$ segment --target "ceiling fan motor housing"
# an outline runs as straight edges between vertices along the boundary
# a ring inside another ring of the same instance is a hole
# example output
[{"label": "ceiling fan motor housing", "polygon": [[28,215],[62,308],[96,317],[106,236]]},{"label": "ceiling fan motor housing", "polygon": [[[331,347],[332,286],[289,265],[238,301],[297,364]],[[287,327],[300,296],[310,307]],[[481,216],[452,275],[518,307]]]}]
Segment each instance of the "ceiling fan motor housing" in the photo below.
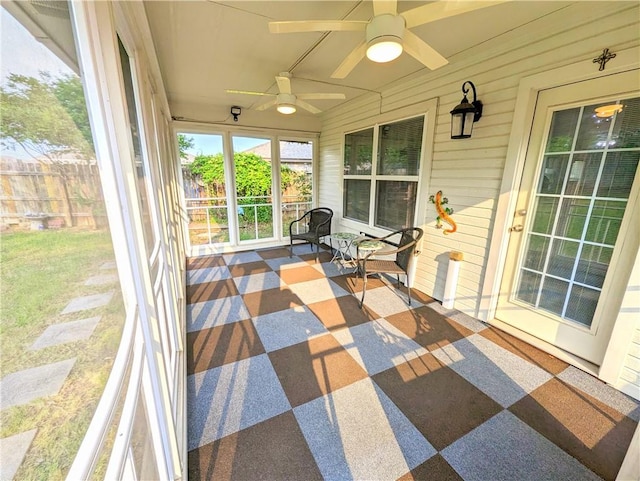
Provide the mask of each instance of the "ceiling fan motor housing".
[{"label": "ceiling fan motor housing", "polygon": [[293,114],[296,110],[296,96],[293,94],[283,93],[277,94],[277,109],[280,113],[287,114]]},{"label": "ceiling fan motor housing", "polygon": [[[382,14],[374,17],[366,27],[367,57],[376,62],[384,62],[392,60],[402,53],[402,41],[405,28],[405,20],[401,15]],[[376,48],[380,48],[384,43],[387,49],[395,50],[394,53],[387,52],[378,59],[375,52]]]}]

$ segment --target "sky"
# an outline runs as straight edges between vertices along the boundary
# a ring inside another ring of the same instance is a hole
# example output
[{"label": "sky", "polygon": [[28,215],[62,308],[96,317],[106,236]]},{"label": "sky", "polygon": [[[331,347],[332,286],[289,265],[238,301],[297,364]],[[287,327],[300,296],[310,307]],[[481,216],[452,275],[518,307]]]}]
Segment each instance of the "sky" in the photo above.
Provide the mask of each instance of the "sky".
[{"label": "sky", "polygon": [[[0,83],[4,85],[9,74],[16,73],[33,77],[39,78],[41,71],[49,72],[53,78],[74,73],[68,67],[44,46],[40,43],[16,20],[3,8],[0,8]],[[7,145],[0,146],[0,153],[9,156],[20,159],[33,159],[21,147],[3,140]]]},{"label": "sky", "polygon": [[74,73],[68,67],[44,46],[33,38],[29,32],[3,8],[0,8],[0,77],[3,84],[9,73],[17,73],[37,77],[40,71],[45,71],[56,77]]},{"label": "sky", "polygon": [[[195,155],[214,155],[223,152],[222,139],[222,135],[216,134],[198,134],[186,132],[180,132],[187,137],[193,139],[194,143],[194,148],[186,150],[188,154]],[[233,136],[233,146],[234,150],[240,152],[265,143],[269,140],[262,138],[256,138],[237,136]]]},{"label": "sky", "polygon": [[[0,83],[4,84],[9,73],[17,73],[34,77],[39,77],[41,71],[49,72],[54,78],[74,73],[67,66],[43,45],[36,40],[27,30],[4,9],[0,7]],[[194,139],[195,147],[187,152],[196,155],[201,154],[210,155],[222,152],[222,135],[194,134],[188,132],[187,136]],[[243,151],[266,142],[267,140],[261,139],[233,136],[233,146],[236,151]],[[0,147],[0,153],[20,159],[28,159],[32,158],[21,147],[8,145]]]}]

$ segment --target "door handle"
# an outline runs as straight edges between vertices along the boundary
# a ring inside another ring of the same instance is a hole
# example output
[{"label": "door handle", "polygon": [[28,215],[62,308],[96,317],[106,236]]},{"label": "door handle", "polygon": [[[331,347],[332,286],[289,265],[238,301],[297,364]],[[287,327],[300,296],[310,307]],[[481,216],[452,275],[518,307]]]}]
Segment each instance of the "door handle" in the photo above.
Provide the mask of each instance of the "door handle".
[{"label": "door handle", "polygon": [[511,232],[522,232],[524,227],[523,226],[523,225],[518,224],[520,225],[515,225],[509,228],[508,231]]}]

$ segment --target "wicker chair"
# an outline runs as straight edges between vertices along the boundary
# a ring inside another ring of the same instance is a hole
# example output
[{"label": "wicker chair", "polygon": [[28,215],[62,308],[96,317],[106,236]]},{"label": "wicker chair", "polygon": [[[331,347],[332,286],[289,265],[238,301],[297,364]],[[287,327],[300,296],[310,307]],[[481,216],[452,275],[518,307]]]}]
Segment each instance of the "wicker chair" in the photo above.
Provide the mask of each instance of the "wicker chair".
[{"label": "wicker chair", "polygon": [[[364,283],[360,307],[362,308],[366,292],[367,280],[367,275],[378,273],[397,274],[398,288],[400,285],[400,274],[407,276],[408,304],[411,305],[411,290],[408,272],[410,260],[414,254],[418,243],[423,235],[423,230],[417,227],[413,227],[396,231],[384,237],[371,240],[379,240],[397,247],[390,251],[377,252],[377,254],[386,256],[395,254],[395,260],[386,260],[370,258],[376,254],[376,252],[371,252],[364,257],[357,259],[357,272],[362,273]],[[389,241],[387,239],[400,234],[400,240],[398,244]]]},{"label": "wicker chair", "polygon": [[[331,223],[333,215],[333,211],[328,208],[315,208],[308,211],[301,217],[291,222],[289,227],[290,237],[290,258],[293,253],[293,240],[302,240],[309,243],[311,250],[316,244],[316,260],[318,257],[319,251],[320,239],[331,234]],[[303,225],[301,231],[296,233],[295,230],[298,230],[301,223]]]}]

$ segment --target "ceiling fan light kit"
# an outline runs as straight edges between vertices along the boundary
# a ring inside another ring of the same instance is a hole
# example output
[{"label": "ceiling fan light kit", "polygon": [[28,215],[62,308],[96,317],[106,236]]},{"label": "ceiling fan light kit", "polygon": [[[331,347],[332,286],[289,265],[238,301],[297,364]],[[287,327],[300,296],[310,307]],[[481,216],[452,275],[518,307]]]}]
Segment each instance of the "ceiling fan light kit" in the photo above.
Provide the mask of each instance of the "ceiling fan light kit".
[{"label": "ceiling fan light kit", "polygon": [[[451,139],[459,139],[470,138],[473,130],[473,124],[481,118],[483,107],[482,102],[476,98],[476,92],[475,85],[470,81],[465,81],[462,86],[463,97],[460,103],[450,112],[451,116]],[[464,88],[469,85],[473,93],[473,100],[470,104],[466,94],[469,92],[469,88]]]},{"label": "ceiling fan light kit", "polygon": [[295,105],[296,101],[295,95],[291,94],[284,93],[280,93],[277,97],[277,111],[282,114],[289,115],[295,113],[297,109]]},{"label": "ceiling fan light kit", "polygon": [[391,61],[399,57],[403,50],[402,40],[405,28],[405,19],[399,15],[383,14],[373,18],[366,28],[366,39],[367,45],[366,56],[374,62],[383,63]]},{"label": "ceiling fan light kit", "polygon": [[432,71],[448,64],[448,60],[421,38],[411,31],[411,28],[505,2],[510,0],[455,1],[451,0],[439,0],[426,3],[402,12],[398,12],[397,0],[372,0],[373,16],[370,21],[354,20],[298,20],[269,22],[269,29],[272,33],[281,34],[300,32],[326,32],[365,31],[365,37],[343,60],[332,74],[330,78],[343,79],[366,57],[375,62],[389,62],[405,52]]},{"label": "ceiling fan light kit", "polygon": [[260,92],[239,90],[233,90],[227,89],[226,92],[232,94],[236,94],[273,97],[270,101],[253,108],[258,111],[262,111],[275,106],[278,112],[287,115],[295,113],[299,107],[314,114],[320,113],[322,111],[304,100],[342,100],[347,97],[341,93],[303,93],[293,94],[291,87],[291,74],[288,72],[281,72],[275,78],[279,93]]}]

